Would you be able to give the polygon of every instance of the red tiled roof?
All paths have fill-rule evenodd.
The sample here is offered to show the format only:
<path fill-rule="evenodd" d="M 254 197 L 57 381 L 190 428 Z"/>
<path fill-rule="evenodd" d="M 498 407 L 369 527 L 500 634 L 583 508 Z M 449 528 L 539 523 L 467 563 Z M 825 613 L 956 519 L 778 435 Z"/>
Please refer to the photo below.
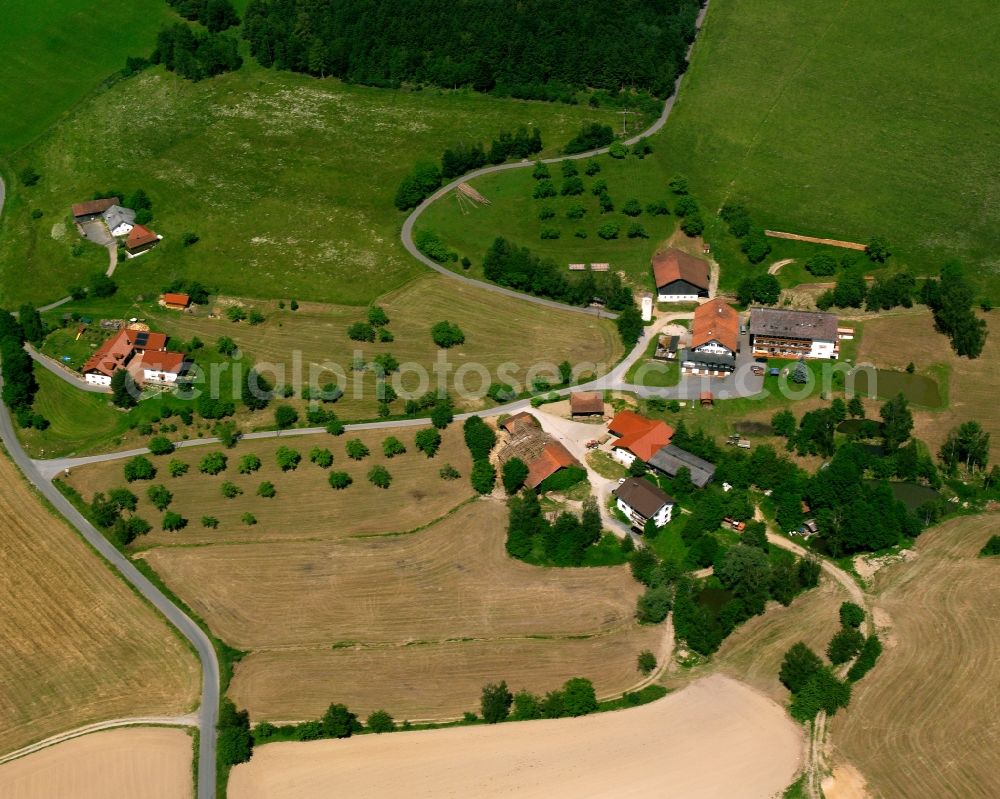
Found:
<path fill-rule="evenodd" d="M 190 296 L 185 293 L 165 293 L 163 297 L 165 303 L 169 305 L 180 305 L 187 307 L 190 303 Z"/>
<path fill-rule="evenodd" d="M 74 217 L 85 216 L 102 213 L 113 205 L 117 205 L 120 201 L 118 197 L 112 197 L 93 200 L 75 204 L 71 207 Z"/>
<path fill-rule="evenodd" d="M 529 474 L 524 483 L 531 488 L 535 488 L 548 477 L 560 469 L 577 464 L 576 460 L 561 443 L 553 441 L 547 444 L 538 458 L 529 465 Z"/>
<path fill-rule="evenodd" d="M 674 432 L 673 428 L 662 421 L 649 419 L 631 411 L 622 411 L 616 415 L 609 425 L 609 431 L 618 436 L 613 446 L 630 451 L 641 460 L 647 461 L 662 447 L 668 444 Z"/>
<path fill-rule="evenodd" d="M 594 414 L 603 413 L 604 409 L 604 402 L 602 392 L 574 392 L 570 394 L 570 400 L 571 412 L 574 414 Z"/>
<path fill-rule="evenodd" d="M 184 354 L 173 352 L 147 352 L 143 354 L 141 361 L 141 367 L 146 370 L 162 372 L 175 373 L 179 372 L 184 362 Z"/>
<path fill-rule="evenodd" d="M 672 248 L 657 253 L 651 258 L 655 284 L 658 288 L 669 284 L 677 280 L 683 280 L 702 289 L 709 289 L 709 270 L 707 262 L 676 249 Z"/>
<path fill-rule="evenodd" d="M 739 322 L 739 314 L 722 299 L 714 299 L 700 305 L 695 311 L 693 320 L 691 348 L 695 349 L 714 340 L 735 353 L 738 346 Z"/>
<path fill-rule="evenodd" d="M 133 249 L 157 241 L 158 237 L 156 233 L 141 225 L 137 224 L 131 230 L 126 240 L 126 249 Z"/>
<path fill-rule="evenodd" d="M 107 376 L 111 376 L 115 369 L 126 364 L 130 359 L 136 350 L 151 352 L 160 351 L 165 348 L 167 337 L 165 333 L 153 332 L 145 333 L 145 344 L 138 348 L 136 344 L 139 336 L 142 331 L 123 329 L 103 343 L 84 364 L 82 373 L 99 372 Z"/>
<path fill-rule="evenodd" d="M 532 414 L 523 411 L 508 418 L 501 425 L 507 432 L 512 434 L 520 429 L 530 427 L 535 428 L 539 427 L 538 421 Z"/>

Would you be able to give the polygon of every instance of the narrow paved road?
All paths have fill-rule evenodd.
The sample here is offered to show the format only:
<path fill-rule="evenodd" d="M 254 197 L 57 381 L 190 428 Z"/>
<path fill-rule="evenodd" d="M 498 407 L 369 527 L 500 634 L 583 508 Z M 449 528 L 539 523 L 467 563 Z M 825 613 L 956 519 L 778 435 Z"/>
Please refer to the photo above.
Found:
<path fill-rule="evenodd" d="M 426 256 L 417 248 L 413 240 L 413 228 L 420 216 L 435 202 L 445 196 L 460 184 L 487 175 L 532 166 L 534 161 L 525 160 L 518 162 L 485 167 L 459 177 L 439 189 L 417 206 L 404 221 L 401 231 L 401 241 L 409 253 L 420 262 L 444 276 L 480 287 L 491 292 L 520 299 L 547 307 L 612 318 L 616 318 L 616 314 L 594 308 L 574 306 L 538 297 L 465 276 L 445 267 Z M 684 73 L 676 78 L 672 94 L 665 102 L 661 114 L 649 127 L 624 142 L 628 146 L 661 130 L 667 121 L 677 99 Z M 581 153 L 542 160 L 546 163 L 558 163 L 564 160 L 579 160 L 607 153 L 609 148 L 603 147 Z M 688 48 L 687 57 L 689 57 L 708 10 L 707 0 L 696 18 L 696 37 Z"/>
<path fill-rule="evenodd" d="M 30 344 L 26 342 L 25 347 L 33 361 L 61 379 L 78 389 L 93 393 L 110 394 L 110 388 L 100 386 L 87 382 L 80 374 L 65 367 L 47 355 L 38 351 Z"/>
<path fill-rule="evenodd" d="M 216 740 L 216 726 L 219 702 L 219 666 L 212 643 L 198 625 L 180 610 L 70 504 L 47 478 L 41 474 L 33 461 L 27 456 L 15 434 L 6 404 L 0 403 L 0 438 L 15 463 L 25 476 L 50 503 L 75 527 L 91 546 L 175 626 L 194 647 L 202 666 L 202 700 L 198 715 L 199 728 L 198 799 L 215 799 Z"/>

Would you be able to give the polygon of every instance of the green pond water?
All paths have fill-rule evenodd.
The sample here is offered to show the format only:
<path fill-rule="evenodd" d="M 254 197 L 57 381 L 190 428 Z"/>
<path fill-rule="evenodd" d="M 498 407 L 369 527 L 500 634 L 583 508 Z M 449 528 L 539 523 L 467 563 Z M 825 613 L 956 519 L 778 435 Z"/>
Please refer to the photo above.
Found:
<path fill-rule="evenodd" d="M 941 391 L 937 381 L 928 376 L 883 369 L 875 369 L 874 391 L 870 390 L 869 383 L 870 374 L 868 370 L 857 370 L 848 376 L 848 383 L 853 376 L 855 392 L 862 395 L 874 394 L 881 398 L 891 398 L 901 393 L 910 402 L 927 407 L 940 407 L 942 403 Z"/>
<path fill-rule="evenodd" d="M 913 482 L 888 482 L 888 484 L 895 498 L 903 503 L 909 511 L 914 511 L 926 502 L 934 500 L 940 497 L 939 492 L 925 485 L 914 483 Z M 873 484 L 878 481 L 866 481 Z"/>

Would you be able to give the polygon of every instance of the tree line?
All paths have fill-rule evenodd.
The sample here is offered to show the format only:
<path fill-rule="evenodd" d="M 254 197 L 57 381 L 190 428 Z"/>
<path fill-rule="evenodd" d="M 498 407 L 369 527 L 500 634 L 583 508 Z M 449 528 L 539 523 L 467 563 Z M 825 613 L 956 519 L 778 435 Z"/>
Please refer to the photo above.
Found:
<path fill-rule="evenodd" d="M 42 415 L 33 413 L 32 406 L 38 386 L 33 369 L 33 361 L 24 348 L 26 338 L 23 326 L 12 314 L 5 310 L 0 310 L 0 358 L 2 358 L 2 374 L 3 380 L 2 399 L 22 426 L 37 426 L 43 429 L 49 425 Z M 33 308 L 24 308 L 30 331 L 41 330 L 41 322 Z"/>
<path fill-rule="evenodd" d="M 239 55 L 237 40 L 222 33 L 207 31 L 197 31 L 186 23 L 178 23 L 161 29 L 157 36 L 156 46 L 150 59 L 152 64 L 162 64 L 164 68 L 189 80 L 195 81 L 240 69 L 243 58 Z"/>
<path fill-rule="evenodd" d="M 334 76 L 350 82 L 394 88 L 406 83 L 429 84 L 448 88 L 469 87 L 477 91 L 534 99 L 574 99 L 575 92 L 584 89 L 619 90 L 623 87 L 647 90 L 658 97 L 669 96 L 676 78 L 686 66 L 686 48 L 693 39 L 699 4 L 693 0 L 636 0 L 620 11 L 611 12 L 596 0 L 548 0 L 531 4 L 510 3 L 503 0 L 468 0 L 460 4 L 440 0 L 251 0 L 245 9 L 243 35 L 260 65 L 321 76 Z"/>

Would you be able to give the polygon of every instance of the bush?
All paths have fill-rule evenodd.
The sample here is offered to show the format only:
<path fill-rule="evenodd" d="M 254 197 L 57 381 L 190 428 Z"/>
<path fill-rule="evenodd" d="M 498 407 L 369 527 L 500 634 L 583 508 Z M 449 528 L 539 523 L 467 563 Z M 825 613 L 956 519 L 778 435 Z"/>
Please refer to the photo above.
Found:
<path fill-rule="evenodd" d="M 429 458 L 434 456 L 438 450 L 442 440 L 440 432 L 434 428 L 426 428 L 417 432 L 415 439 L 415 446 Z"/>
<path fill-rule="evenodd" d="M 211 516 L 203 516 L 201 520 L 202 526 L 207 528 L 214 529 L 218 527 L 219 523 L 218 518 Z"/>
<path fill-rule="evenodd" d="M 839 609 L 839 614 L 841 623 L 843 627 L 859 628 L 865 618 L 865 613 L 863 608 L 856 604 L 851 602 L 843 602 Z"/>
<path fill-rule="evenodd" d="M 124 476 L 127 482 L 132 482 L 138 480 L 150 480 L 154 478 L 156 474 L 156 470 L 152 463 L 144 456 L 137 456 L 126 463 L 124 467 Z"/>
<path fill-rule="evenodd" d="M 541 228 L 540 234 L 540 238 L 544 240 L 555 240 L 560 238 L 561 234 L 558 228 L 549 227 Z"/>
<path fill-rule="evenodd" d="M 540 210 L 538 214 L 538 218 L 543 221 L 549 219 L 556 217 L 556 211 L 550 206 L 543 206 Z"/>
<path fill-rule="evenodd" d="M 650 203 L 646 206 L 646 213 L 653 216 L 665 215 L 669 215 L 670 212 L 668 204 L 665 200 L 658 200 Z"/>
<path fill-rule="evenodd" d="M 368 480 L 374 485 L 379 488 L 386 489 L 391 485 L 392 479 L 391 475 L 385 467 L 380 465 L 376 465 L 371 468 L 368 473 Z"/>
<path fill-rule="evenodd" d="M 633 198 L 626 201 L 622 208 L 622 212 L 628 216 L 633 217 L 639 216 L 642 212 L 642 207 L 639 201 Z"/>
<path fill-rule="evenodd" d="M 884 237 L 878 236 L 873 236 L 866 245 L 865 252 L 868 257 L 872 262 L 879 263 L 884 263 L 892 255 L 888 241 Z"/>
<path fill-rule="evenodd" d="M 156 455 L 163 455 L 172 453 L 175 449 L 174 445 L 169 439 L 164 436 L 158 436 L 153 438 L 149 441 L 148 446 L 151 454 Z"/>
<path fill-rule="evenodd" d="M 276 489 L 273 483 L 268 481 L 261 482 L 256 491 L 257 496 L 265 498 L 273 498 L 276 494 Z"/>
<path fill-rule="evenodd" d="M 625 158 L 629 152 L 626 147 L 621 141 L 614 141 L 609 148 L 608 153 L 611 157 L 619 160 Z"/>
<path fill-rule="evenodd" d="M 575 176 L 566 178 L 563 181 L 560 188 L 560 194 L 563 196 L 577 196 L 583 194 L 585 188 L 581 178 Z"/>
<path fill-rule="evenodd" d="M 451 480 L 460 479 L 461 475 L 451 464 L 445 464 L 439 471 L 439 477 L 444 480 L 451 481 Z"/>
<path fill-rule="evenodd" d="M 835 274 L 837 267 L 837 262 L 834 257 L 826 253 L 819 253 L 809 258 L 805 263 L 805 269 L 812 274 L 816 276 L 829 276 Z"/>
<path fill-rule="evenodd" d="M 332 454 L 329 449 L 316 447 L 310 451 L 310 461 L 321 468 L 328 468 L 332 464 L 334 459 Z"/>
<path fill-rule="evenodd" d="M 639 238 L 645 239 L 650 238 L 648 234 L 640 223 L 634 223 L 629 226 L 627 234 L 628 238 L 632 239 Z"/>
<path fill-rule="evenodd" d="M 36 185 L 39 181 L 41 176 L 32 166 L 27 166 L 19 172 L 18 176 L 21 183 L 26 187 L 31 187 Z"/>
<path fill-rule="evenodd" d="M 341 436 L 345 431 L 345 427 L 342 422 L 335 418 L 331 418 L 327 423 L 326 428 L 327 433 L 334 436 Z"/>
<path fill-rule="evenodd" d="M 406 447 L 397 437 L 388 437 L 383 442 L 382 447 L 385 457 L 390 458 L 406 453 Z"/>
<path fill-rule="evenodd" d="M 149 487 L 147 494 L 148 498 L 155 508 L 160 511 L 165 511 L 170 504 L 173 498 L 172 494 L 165 486 L 159 485 L 154 485 Z"/>
<path fill-rule="evenodd" d="M 638 655 L 637 662 L 637 668 L 640 673 L 644 675 L 649 675 L 657 667 L 657 660 L 654 654 L 649 650 L 644 650 Z"/>
<path fill-rule="evenodd" d="M 501 682 L 497 684 L 488 684 L 483 687 L 481 697 L 481 712 L 484 721 L 489 724 L 493 724 L 507 720 L 513 700 L 513 696 L 508 689 L 506 682 Z"/>
<path fill-rule="evenodd" d="M 666 586 L 650 587 L 637 600 L 636 618 L 641 623 L 659 623 L 665 620 L 671 608 L 672 600 L 671 590 Z"/>
<path fill-rule="evenodd" d="M 261 460 L 256 454 L 248 454 L 241 457 L 238 467 L 239 474 L 249 474 L 260 469 L 261 465 Z"/>
<path fill-rule="evenodd" d="M 222 452 L 215 452 L 207 455 L 202 458 L 199 465 L 199 471 L 205 474 L 211 475 L 215 475 L 225 470 L 227 465 L 227 458 Z"/>
<path fill-rule="evenodd" d="M 257 524 L 257 520 L 255 516 L 250 512 L 246 512 L 241 516 L 241 520 L 244 525 L 248 526 L 252 526 Z"/>
<path fill-rule="evenodd" d="M 546 179 L 536 184 L 533 190 L 532 195 L 534 199 L 543 199 L 557 196 L 558 193 L 554 183 L 550 180 Z"/>
<path fill-rule="evenodd" d="M 851 666 L 847 674 L 847 679 L 851 682 L 855 682 L 859 680 L 873 668 L 882 651 L 882 646 L 876 635 L 872 634 L 866 638 L 865 642 L 856 660 Z"/>
<path fill-rule="evenodd" d="M 328 480 L 331 487 L 338 490 L 345 489 L 354 481 L 348 473 L 340 471 L 334 471 L 329 473 Z"/>
<path fill-rule="evenodd" d="M 681 224 L 681 229 L 687 236 L 692 237 L 699 236 L 703 232 L 705 227 L 704 222 L 700 214 L 693 214 L 686 217 Z"/>
<path fill-rule="evenodd" d="M 523 485 L 528 475 L 529 471 L 527 465 L 519 458 L 516 457 L 508 459 L 503 465 L 502 470 L 502 481 L 506 492 L 510 495 L 517 493 Z"/>
<path fill-rule="evenodd" d="M 786 653 L 779 674 L 779 678 L 783 685 L 793 693 L 800 692 L 816 672 L 823 668 L 822 660 L 803 642 L 797 642 Z"/>
<path fill-rule="evenodd" d="M 182 244 L 186 247 L 191 246 L 199 241 L 200 237 L 196 233 L 192 232 L 187 232 L 182 235 Z"/>
<path fill-rule="evenodd" d="M 298 452 L 286 446 L 281 446 L 276 451 L 276 460 L 280 469 L 284 472 L 295 470 L 301 461 L 301 454 Z"/>
<path fill-rule="evenodd" d="M 534 179 L 539 180 L 547 179 L 551 177 L 550 171 L 547 165 L 541 161 L 537 161 L 534 166 L 532 175 Z"/>
<path fill-rule="evenodd" d="M 178 513 L 170 511 L 165 514 L 162 521 L 162 529 L 166 531 L 176 532 L 187 526 L 187 520 Z"/>
<path fill-rule="evenodd" d="M 600 164 L 597 160 L 592 158 L 587 160 L 584 171 L 587 176 L 592 176 L 600 172 L 601 168 Z"/>
<path fill-rule="evenodd" d="M 366 726 L 373 732 L 379 734 L 395 731 L 396 726 L 392 717 L 389 713 L 384 710 L 378 710 L 369 715 L 366 722 Z"/>
<path fill-rule="evenodd" d="M 275 408 L 274 414 L 275 422 L 278 429 L 287 429 L 293 427 L 299 419 L 299 414 L 291 405 L 280 405 Z"/>
<path fill-rule="evenodd" d="M 843 627 L 832 638 L 827 648 L 827 656 L 834 665 L 845 663 L 859 653 L 866 640 L 859 630 L 848 627 Z"/>
<path fill-rule="evenodd" d="M 243 493 L 242 489 L 238 486 L 230 481 L 226 481 L 221 484 L 221 492 L 224 497 L 230 499 L 235 498 Z"/>
<path fill-rule="evenodd" d="M 380 306 L 374 305 L 369 308 L 367 312 L 367 320 L 369 324 L 375 327 L 381 327 L 389 324 L 390 320 L 384 309 Z"/>
<path fill-rule="evenodd" d="M 563 147 L 563 152 L 567 154 L 580 153 L 606 146 L 614 140 L 614 133 L 611 126 L 594 122 L 583 125 L 578 133 Z"/>
<path fill-rule="evenodd" d="M 189 466 L 188 464 L 176 459 L 172 459 L 168 464 L 168 471 L 171 477 L 180 477 L 186 474 L 189 470 Z"/>
<path fill-rule="evenodd" d="M 354 341 L 371 342 L 375 342 L 375 330 L 373 326 L 366 322 L 355 322 L 348 327 L 347 333 L 349 338 Z"/>
<path fill-rule="evenodd" d="M 615 222 L 607 222 L 598 229 L 597 234 L 601 239 L 608 240 L 618 239 L 620 228 L 619 224 Z"/>
<path fill-rule="evenodd" d="M 475 460 L 473 466 L 470 476 L 470 481 L 474 489 L 477 493 L 485 495 L 492 492 L 495 484 L 496 476 L 496 471 L 490 461 L 484 458 Z"/>
<path fill-rule="evenodd" d="M 356 460 L 362 460 L 370 454 L 369 448 L 359 439 L 351 439 L 346 444 L 346 452 L 349 458 Z"/>
<path fill-rule="evenodd" d="M 465 343 L 464 334 L 458 325 L 445 320 L 435 324 L 431 329 L 431 335 L 432 339 L 437 346 L 445 349 Z"/>

